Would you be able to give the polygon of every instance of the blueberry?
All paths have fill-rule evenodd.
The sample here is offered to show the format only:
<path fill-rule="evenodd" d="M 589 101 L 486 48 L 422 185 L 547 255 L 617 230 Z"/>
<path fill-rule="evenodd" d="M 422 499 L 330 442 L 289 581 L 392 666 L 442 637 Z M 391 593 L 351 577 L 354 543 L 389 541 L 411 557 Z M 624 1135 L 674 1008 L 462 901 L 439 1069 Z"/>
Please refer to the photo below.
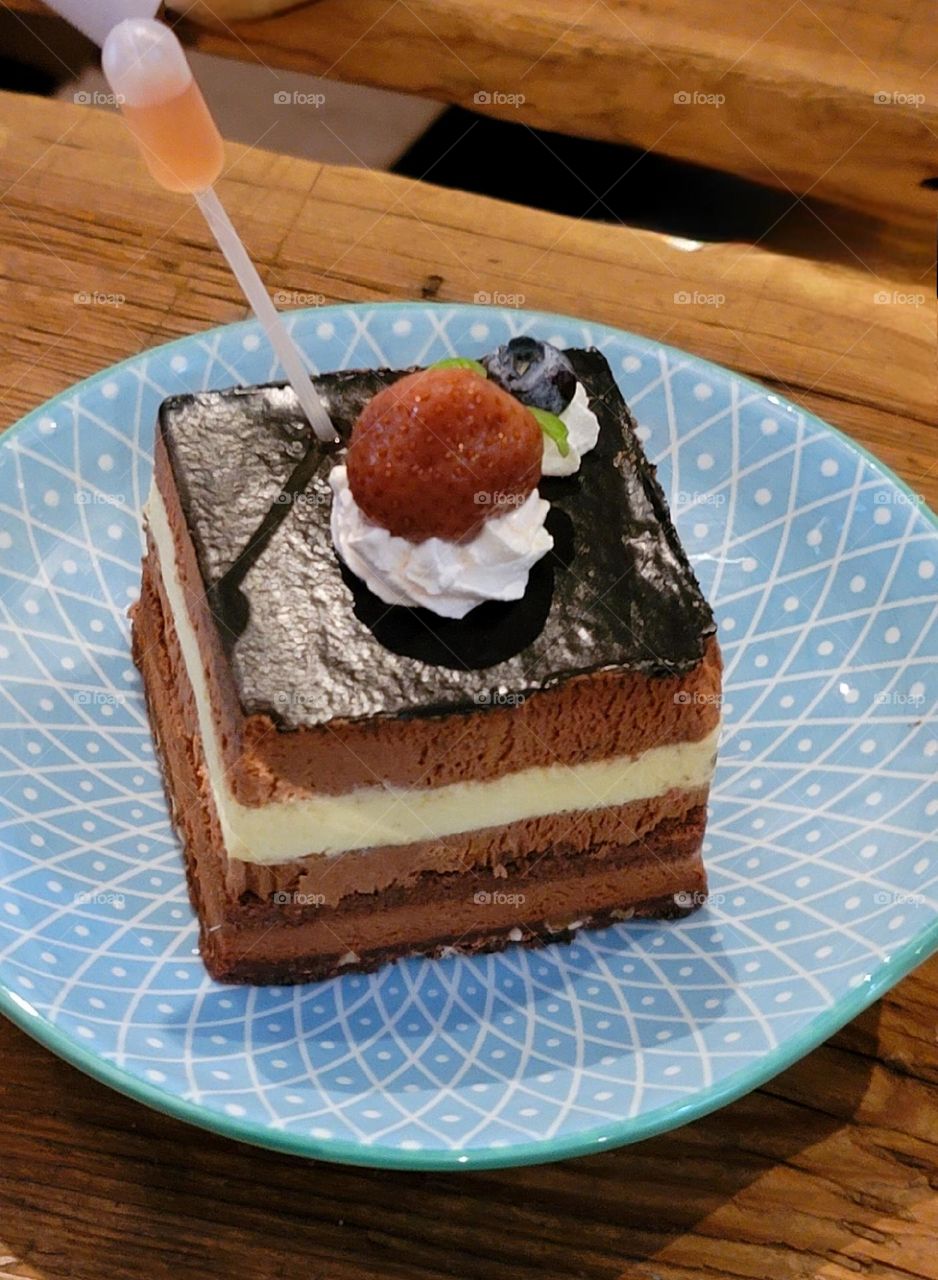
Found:
<path fill-rule="evenodd" d="M 569 405 L 576 391 L 576 376 L 568 357 L 558 347 L 523 336 L 514 338 L 490 355 L 483 357 L 482 362 L 490 378 L 527 405 L 559 415 Z"/>

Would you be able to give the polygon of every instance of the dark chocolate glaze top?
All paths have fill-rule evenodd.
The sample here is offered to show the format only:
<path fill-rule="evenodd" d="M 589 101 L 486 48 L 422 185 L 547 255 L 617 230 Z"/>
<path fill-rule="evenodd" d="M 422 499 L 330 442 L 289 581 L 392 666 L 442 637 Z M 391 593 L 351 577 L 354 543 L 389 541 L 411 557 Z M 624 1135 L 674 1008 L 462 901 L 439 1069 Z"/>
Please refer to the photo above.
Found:
<path fill-rule="evenodd" d="M 532 571 L 525 598 L 512 604 L 484 603 L 460 621 L 442 619 L 428 610 L 385 606 L 340 564 L 331 542 L 329 473 L 344 447 L 322 445 L 313 436 L 290 387 L 268 386 L 173 397 L 162 404 L 160 424 L 201 572 L 246 714 L 267 711 L 285 729 L 342 719 L 433 714 L 493 705 L 492 692 L 530 693 L 579 673 L 612 668 L 637 669 L 649 675 L 684 674 L 698 663 L 715 624 L 673 527 L 662 491 L 636 437 L 632 420 L 604 357 L 598 351 L 567 351 L 601 425 L 599 440 L 573 477 L 542 480 L 541 491 L 552 503 L 548 524 L 556 546 Z M 313 381 L 343 441 L 368 398 L 409 370 L 342 371 L 317 377 Z"/>

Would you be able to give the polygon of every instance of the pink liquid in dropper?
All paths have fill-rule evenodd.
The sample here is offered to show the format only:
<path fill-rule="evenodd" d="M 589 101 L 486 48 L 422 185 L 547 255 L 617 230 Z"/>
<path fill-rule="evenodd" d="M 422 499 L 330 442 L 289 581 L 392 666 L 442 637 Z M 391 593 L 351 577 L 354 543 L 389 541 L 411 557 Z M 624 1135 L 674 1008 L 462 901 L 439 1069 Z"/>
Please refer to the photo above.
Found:
<path fill-rule="evenodd" d="M 173 192 L 196 193 L 208 190 L 220 174 L 224 163 L 223 142 L 189 67 L 184 50 L 171 29 L 153 19 L 128 19 L 111 28 L 102 50 L 102 66 L 146 162 L 157 182 Z"/>
<path fill-rule="evenodd" d="M 139 144 L 144 158 L 155 180 L 165 188 L 175 192 L 199 192 L 211 187 L 221 173 L 224 162 L 223 142 L 195 80 L 190 80 L 188 86 L 180 93 L 162 102 L 144 106 L 134 106 L 126 102 L 122 104 L 122 112 Z"/>
<path fill-rule="evenodd" d="M 301 408 L 317 436 L 330 443 L 337 439 L 333 424 L 312 383 L 301 353 L 287 330 L 213 186 L 223 167 L 224 155 L 222 139 L 195 82 L 184 51 L 175 34 L 166 25 L 149 18 L 131 18 L 117 24 L 109 31 L 102 50 L 102 66 L 154 179 L 170 191 L 193 194 L 282 365 Z"/>

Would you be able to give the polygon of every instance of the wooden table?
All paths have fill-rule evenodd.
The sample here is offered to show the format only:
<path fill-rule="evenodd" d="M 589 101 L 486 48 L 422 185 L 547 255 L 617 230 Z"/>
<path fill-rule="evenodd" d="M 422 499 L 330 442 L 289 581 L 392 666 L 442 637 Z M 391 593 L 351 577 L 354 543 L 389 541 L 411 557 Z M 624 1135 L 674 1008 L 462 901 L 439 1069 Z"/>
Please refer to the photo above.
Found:
<path fill-rule="evenodd" d="M 168 0 L 168 9 L 186 16 L 187 30 L 200 47 L 230 56 L 411 92 L 529 125 L 648 148 L 773 185 L 870 209 L 906 221 L 933 217 L 938 204 L 933 186 L 938 128 L 938 29 L 931 0 L 695 0 L 398 0 L 322 0 L 296 5 L 294 0 Z"/>
<path fill-rule="evenodd" d="M 819 199 L 832 200 L 914 228 L 931 241 L 938 204 L 938 29 L 930 0 L 647 0 L 167 0 L 167 9 L 183 35 L 201 49 L 267 66 L 275 90 L 278 69 L 289 68 L 424 96 L 529 126 L 638 146 Z M 42 0 L 2 0 L 15 11 L 42 12 Z"/>
<path fill-rule="evenodd" d="M 166 1119 L 91 1082 L 4 1022 L 0 1030 L 0 1277 L 89 1280 L 149 1277 L 325 1280 L 584 1277 L 608 1280 L 936 1279 L 938 1275 L 938 958 L 803 1062 L 717 1115 L 638 1146 L 553 1166 L 452 1176 L 387 1174 L 314 1164 L 237 1145 Z M 650 232 L 570 221 L 377 174 L 315 166 L 264 152 L 231 148 L 222 191 L 270 286 L 345 300 L 428 297 L 444 302 L 495 291 L 522 295 L 526 306 L 578 313 L 662 338 L 753 375 L 823 415 L 871 448 L 936 506 L 938 497 L 933 318 L 925 284 L 903 267 L 828 264 L 736 244 L 688 250 Z M 0 95 L 0 416 L 7 423 L 75 380 L 151 344 L 244 315 L 244 307 L 196 212 L 185 201 L 154 191 L 118 122 L 101 112 Z M 125 295 L 122 307 L 76 305 L 77 292 Z M 675 302 L 678 292 L 725 295 L 721 307 Z"/>

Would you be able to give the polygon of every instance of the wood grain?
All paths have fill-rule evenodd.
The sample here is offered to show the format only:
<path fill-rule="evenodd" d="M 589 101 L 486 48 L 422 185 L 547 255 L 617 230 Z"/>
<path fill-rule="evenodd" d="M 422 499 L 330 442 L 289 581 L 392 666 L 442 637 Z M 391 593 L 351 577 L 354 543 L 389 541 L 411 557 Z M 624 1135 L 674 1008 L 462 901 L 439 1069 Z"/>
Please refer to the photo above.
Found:
<path fill-rule="evenodd" d="M 920 185 L 938 176 L 938 26 L 928 0 L 795 0 L 787 6 L 768 0 L 601 0 L 406 0 L 318 0 L 254 22 L 235 21 L 254 0 L 171 0 L 171 6 L 186 14 L 193 37 L 203 49 L 432 97 L 533 126 L 640 146 L 751 178 L 931 228 L 938 202 L 935 192 Z"/>
<path fill-rule="evenodd" d="M 938 135 L 938 29 L 930 0 L 795 0 L 783 7 L 772 0 L 580 0 L 323 0 L 287 7 L 279 0 L 171 0 L 168 10 L 182 16 L 180 28 L 202 49 L 279 68 L 290 68 L 425 96 L 531 126 L 632 145 L 724 170 L 793 193 L 838 202 L 930 232 L 938 206 L 935 139 Z M 41 0 L 4 0 L 14 10 L 42 12 Z"/>
<path fill-rule="evenodd" d="M 80 1076 L 8 1024 L 0 1025 L 0 1278 L 201 1280 L 228 1274 L 251 1280 L 338 1280 L 584 1277 L 588 1280 L 938 1280 L 938 958 L 804 1061 L 720 1114 L 639 1146 L 554 1166 L 454 1176 L 389 1174 L 314 1164 L 230 1143 L 151 1112 Z M 933 317 L 928 306 L 872 298 L 911 292 L 901 278 L 729 244 L 687 253 L 655 234 L 567 220 L 366 172 L 325 168 L 259 151 L 231 148 L 222 192 L 272 288 L 347 300 L 432 296 L 443 304 L 482 292 L 524 295 L 524 305 L 571 312 L 659 337 L 767 380 L 868 445 L 937 502 Z M 102 366 L 163 340 L 244 315 L 243 304 L 196 213 L 183 201 L 153 190 L 118 122 L 104 113 L 0 95 L 0 391 L 3 423 Z M 124 296 L 121 306 L 75 303 L 75 293 Z M 674 302 L 678 292 L 725 296 L 722 304 Z"/>
<path fill-rule="evenodd" d="M 425 96 L 525 125 L 632 145 L 735 174 L 790 194 L 790 212 L 766 234 L 770 243 L 792 224 L 803 247 L 814 233 L 824 255 L 840 246 L 868 260 L 863 246 L 844 243 L 842 220 L 830 205 L 864 211 L 882 224 L 876 234 L 930 270 L 934 262 L 934 222 L 938 207 L 938 32 L 928 0 L 811 0 L 780 6 L 773 0 L 699 0 L 693 7 L 675 0 L 550 0 L 346 0 L 323 0 L 291 6 L 267 0 L 173 0 L 180 34 L 204 50 L 268 66 L 276 90 L 278 69 L 290 68 Z M 48 12 L 40 0 L 3 0 L 5 7 L 23 15 Z M 608 188 L 624 175 L 611 163 Z M 510 154 L 493 160 L 510 165 Z"/>
<path fill-rule="evenodd" d="M 690 253 L 663 236 L 631 228 L 571 220 L 373 172 L 323 166 L 232 145 L 221 190 L 271 288 L 300 303 L 321 296 L 329 301 L 430 296 L 441 302 L 499 295 L 524 305 L 614 323 L 726 363 L 777 388 L 844 428 L 902 473 L 933 505 L 938 499 L 935 434 L 934 315 L 925 286 L 881 264 L 876 273 L 735 244 L 710 244 Z M 6 354 L 0 398 L 0 421 L 11 421 L 43 398 L 107 364 L 162 340 L 243 316 L 245 308 L 199 214 L 186 199 L 164 193 L 151 185 L 120 122 L 108 114 L 56 103 L 0 97 L 0 215 L 0 331 Z M 76 294 L 121 295 L 120 306 L 76 304 Z"/>

